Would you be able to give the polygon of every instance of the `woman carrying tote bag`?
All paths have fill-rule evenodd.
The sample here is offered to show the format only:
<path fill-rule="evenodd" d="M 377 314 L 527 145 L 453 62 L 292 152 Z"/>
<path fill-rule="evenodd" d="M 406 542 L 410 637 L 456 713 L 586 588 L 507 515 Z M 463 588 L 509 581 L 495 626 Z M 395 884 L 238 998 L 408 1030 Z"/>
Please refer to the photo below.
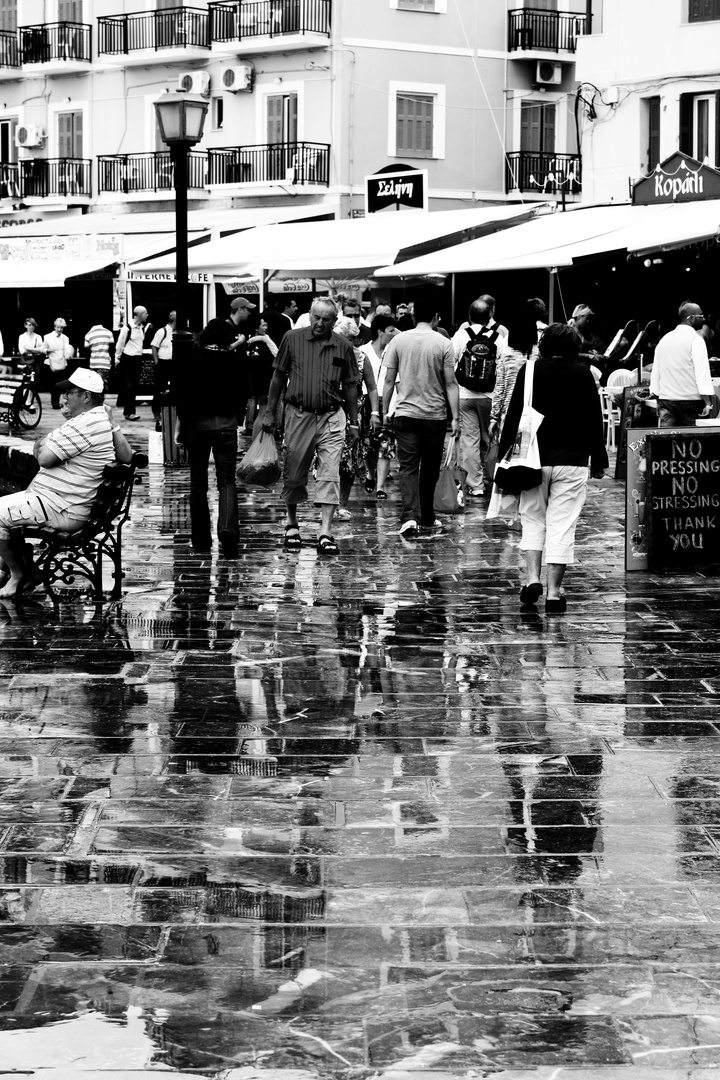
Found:
<path fill-rule="evenodd" d="M 520 513 L 522 532 L 520 547 L 526 557 L 526 580 L 519 594 L 522 605 L 535 605 L 544 592 L 541 577 L 542 557 L 545 550 L 547 570 L 546 614 L 566 611 L 566 598 L 560 591 L 567 564 L 573 563 L 576 526 L 586 497 L 589 461 L 590 473 L 595 479 L 601 479 L 608 462 L 603 430 L 600 400 L 591 371 L 577 360 L 582 342 L 578 332 L 565 324 L 553 323 L 545 330 L 539 345 L 540 358 L 534 365 L 532 406 L 544 417 L 537 432 L 542 478 L 541 484 L 520 494 Z M 499 456 L 501 461 L 514 443 L 525 401 L 525 369 L 519 372 L 500 439 Z"/>

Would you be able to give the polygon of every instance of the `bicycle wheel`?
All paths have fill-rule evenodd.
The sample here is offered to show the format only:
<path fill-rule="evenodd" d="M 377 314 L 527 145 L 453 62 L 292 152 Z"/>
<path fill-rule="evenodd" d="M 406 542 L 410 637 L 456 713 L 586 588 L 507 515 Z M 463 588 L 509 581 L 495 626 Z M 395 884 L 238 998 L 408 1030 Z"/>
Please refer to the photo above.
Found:
<path fill-rule="evenodd" d="M 17 397 L 16 410 L 16 416 L 19 425 L 26 429 L 32 429 L 36 427 L 40 421 L 42 414 L 42 406 L 40 398 L 36 391 L 31 387 L 24 387 Z"/>

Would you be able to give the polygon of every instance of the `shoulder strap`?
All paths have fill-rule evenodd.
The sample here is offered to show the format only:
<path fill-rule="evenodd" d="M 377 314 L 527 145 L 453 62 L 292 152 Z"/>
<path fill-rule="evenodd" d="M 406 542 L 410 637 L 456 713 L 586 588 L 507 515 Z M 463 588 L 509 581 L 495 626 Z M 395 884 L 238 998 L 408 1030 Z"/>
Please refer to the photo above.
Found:
<path fill-rule="evenodd" d="M 524 405 L 532 407 L 534 371 L 535 361 L 529 358 L 525 366 L 525 384 Z"/>

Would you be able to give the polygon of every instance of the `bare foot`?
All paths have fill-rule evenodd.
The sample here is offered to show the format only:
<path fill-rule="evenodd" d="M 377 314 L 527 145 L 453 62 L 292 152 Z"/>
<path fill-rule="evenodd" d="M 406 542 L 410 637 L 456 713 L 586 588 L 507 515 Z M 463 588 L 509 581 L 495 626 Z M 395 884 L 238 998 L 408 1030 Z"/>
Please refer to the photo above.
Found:
<path fill-rule="evenodd" d="M 0 599 L 11 598 L 16 595 L 22 578 L 20 577 L 15 578 L 11 576 L 7 583 L 0 591 Z"/>

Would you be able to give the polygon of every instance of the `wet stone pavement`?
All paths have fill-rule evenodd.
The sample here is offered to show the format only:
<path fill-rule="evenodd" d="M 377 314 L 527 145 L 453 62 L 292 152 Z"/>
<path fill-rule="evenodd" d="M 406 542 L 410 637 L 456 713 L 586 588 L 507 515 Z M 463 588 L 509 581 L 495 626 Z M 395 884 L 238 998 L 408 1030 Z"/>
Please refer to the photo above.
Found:
<path fill-rule="evenodd" d="M 720 578 L 623 573 L 623 487 L 613 481 L 593 482 L 579 537 L 578 564 L 567 574 L 568 614 L 557 618 L 519 610 L 519 533 L 501 524 L 483 525 L 484 509 L 474 505 L 440 535 L 409 544 L 398 539 L 397 486 L 384 506 L 356 489 L 351 521 L 336 524 L 339 557 L 317 556 L 313 510 L 305 510 L 301 554 L 283 552 L 278 498 L 257 489 L 241 491 L 241 552 L 237 561 L 193 555 L 189 545 L 187 471 L 153 466 L 138 489 L 126 535 L 124 599 L 100 612 L 78 601 L 53 608 L 41 597 L 0 610 L 0 1075 L 137 1077 L 153 1068 L 191 1076 L 243 1078 L 503 1077 L 507 1080 L 699 1080 L 720 1076 L 720 677 L 718 673 Z"/>

